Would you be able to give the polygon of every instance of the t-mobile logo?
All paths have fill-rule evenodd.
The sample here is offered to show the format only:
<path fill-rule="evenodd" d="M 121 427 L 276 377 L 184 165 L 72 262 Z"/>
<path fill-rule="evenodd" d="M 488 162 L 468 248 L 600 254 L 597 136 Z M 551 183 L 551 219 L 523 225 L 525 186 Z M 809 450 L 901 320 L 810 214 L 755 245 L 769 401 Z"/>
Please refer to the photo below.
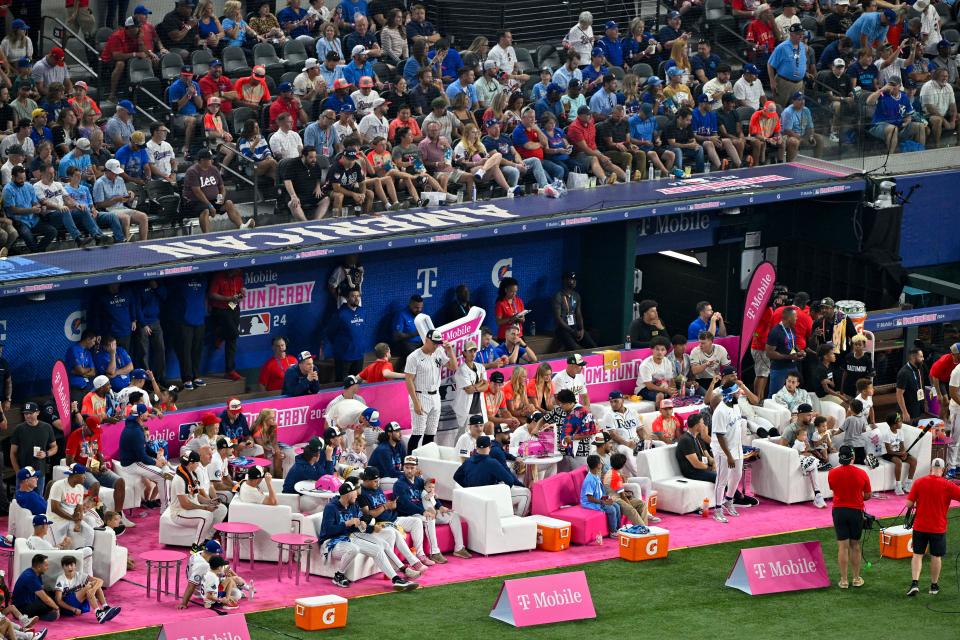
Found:
<path fill-rule="evenodd" d="M 432 297 L 432 289 L 436 288 L 438 283 L 437 278 L 438 270 L 437 266 L 428 268 L 418 269 L 417 274 L 417 288 L 420 292 L 423 298 L 428 298 Z"/>

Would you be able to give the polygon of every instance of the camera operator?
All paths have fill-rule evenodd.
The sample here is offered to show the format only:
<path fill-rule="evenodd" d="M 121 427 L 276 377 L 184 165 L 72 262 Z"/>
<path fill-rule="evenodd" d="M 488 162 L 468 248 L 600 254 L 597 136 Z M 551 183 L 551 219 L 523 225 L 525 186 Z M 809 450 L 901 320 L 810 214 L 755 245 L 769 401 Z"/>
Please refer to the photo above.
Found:
<path fill-rule="evenodd" d="M 910 510 L 915 508 L 912 519 L 913 537 L 913 554 L 911 562 L 912 578 L 911 585 L 907 592 L 907 596 L 916 596 L 919 592 L 918 582 L 922 568 L 923 557 L 928 547 L 931 555 L 931 582 L 929 593 L 933 595 L 939 593 L 938 581 L 942 565 L 942 558 L 946 553 L 947 512 L 952 500 L 960 500 L 960 487 L 943 477 L 946 462 L 941 458 L 936 458 L 932 460 L 930 475 L 917 479 L 909 492 L 906 504 L 908 511 L 908 527 L 910 523 Z"/>
<path fill-rule="evenodd" d="M 838 562 L 840 574 L 839 587 L 844 590 L 851 584 L 855 587 L 863 586 L 864 581 L 860 575 L 861 561 L 861 538 L 864 527 L 865 510 L 864 501 L 870 498 L 872 493 L 869 477 L 865 471 L 853 465 L 855 452 L 850 445 L 840 446 L 839 459 L 841 465 L 830 470 L 828 476 L 828 483 L 833 492 L 833 506 L 832 515 L 838 543 Z M 853 580 L 848 584 L 848 564 L 852 564 Z"/>

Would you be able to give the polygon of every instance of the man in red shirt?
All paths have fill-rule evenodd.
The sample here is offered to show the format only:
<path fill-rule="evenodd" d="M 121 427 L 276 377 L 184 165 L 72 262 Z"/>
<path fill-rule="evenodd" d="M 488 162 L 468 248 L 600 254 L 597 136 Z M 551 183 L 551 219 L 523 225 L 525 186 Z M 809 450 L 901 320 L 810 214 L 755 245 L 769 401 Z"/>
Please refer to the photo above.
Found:
<path fill-rule="evenodd" d="M 938 582 L 942 566 L 942 559 L 946 552 L 947 512 L 952 501 L 960 501 L 960 487 L 942 477 L 946 466 L 943 458 L 934 458 L 931 463 L 931 474 L 915 481 L 908 495 L 906 504 L 908 509 L 915 507 L 915 515 L 913 523 L 913 554 L 911 562 L 912 582 L 906 595 L 914 596 L 919 593 L 918 582 L 922 568 L 923 557 L 929 546 L 931 558 L 931 585 L 928 593 L 934 595 L 939 593 Z"/>
<path fill-rule="evenodd" d="M 236 381 L 242 380 L 243 376 L 237 372 L 235 362 L 237 342 L 239 335 L 240 303 L 245 295 L 243 276 L 240 269 L 232 269 L 225 272 L 219 272 L 213 277 L 208 292 L 214 331 L 224 345 L 225 368 L 226 376 L 230 379 Z"/>
<path fill-rule="evenodd" d="M 111 76 L 110 92 L 109 101 L 116 102 L 117 87 L 121 78 L 125 76 L 126 62 L 132 58 L 146 59 L 149 55 L 145 52 L 139 28 L 134 18 L 130 17 L 126 19 L 125 26 L 119 28 L 110 35 L 101 54 L 101 60 L 105 66 L 113 65 Z"/>
<path fill-rule="evenodd" d="M 392 354 L 388 343 L 377 343 L 374 347 L 374 353 L 377 359 L 359 372 L 359 378 L 366 383 L 381 382 L 392 379 L 404 379 L 405 375 L 394 371 L 391 361 Z"/>
<path fill-rule="evenodd" d="M 293 94 L 293 86 L 288 82 L 283 82 L 278 85 L 277 89 L 279 94 L 278 98 L 270 105 L 269 114 L 270 131 L 274 131 L 278 130 L 277 119 L 282 113 L 289 113 L 294 131 L 298 131 L 298 125 L 302 125 L 306 124 L 308 120 L 306 114 L 302 109 L 300 101 Z"/>
<path fill-rule="evenodd" d="M 938 396 L 940 407 L 940 417 L 946 421 L 949 417 L 949 380 L 953 371 L 960 363 L 960 342 L 950 345 L 950 351 L 942 356 L 930 367 L 929 374 L 931 382 L 936 390 Z"/>
<path fill-rule="evenodd" d="M 140 29 L 140 33 L 146 51 L 150 54 L 156 65 L 159 61 L 159 57 L 153 52 L 159 52 L 160 55 L 164 55 L 169 52 L 163 45 L 159 38 L 155 26 L 149 22 L 148 16 L 153 12 L 143 5 L 138 5 L 134 10 L 133 17 Z"/>
<path fill-rule="evenodd" d="M 102 431 L 99 418 L 92 416 L 88 416 L 80 429 L 74 429 L 67 438 L 65 447 L 66 465 L 71 467 L 75 462 L 83 465 L 86 469 L 83 484 L 89 495 L 98 496 L 101 487 L 114 490 L 114 510 L 121 515 L 121 523 L 128 528 L 137 526 L 123 515 L 125 491 L 125 480 L 105 466 L 105 460 L 102 451 Z"/>
<path fill-rule="evenodd" d="M 199 81 L 199 85 L 202 93 L 205 100 L 213 96 L 221 98 L 220 109 L 223 114 L 227 116 L 231 113 L 233 104 L 232 101 L 238 98 L 238 94 L 234 89 L 233 83 L 229 79 L 223 75 L 223 67 L 220 60 L 214 60 L 210 63 L 208 73 L 203 76 Z"/>
<path fill-rule="evenodd" d="M 834 494 L 832 515 L 838 543 L 838 562 L 840 574 L 839 587 L 846 590 L 851 584 L 855 587 L 863 586 L 864 582 L 860 574 L 862 554 L 860 540 L 862 536 L 864 512 L 864 501 L 872 496 L 872 492 L 869 477 L 864 470 L 852 464 L 855 456 L 853 448 L 848 445 L 842 445 L 839 451 L 840 466 L 830 469 L 828 476 L 828 483 Z M 852 565 L 853 580 L 848 583 L 848 564 Z"/>
<path fill-rule="evenodd" d="M 585 105 L 578 108 L 576 119 L 567 127 L 567 137 L 575 152 L 573 159 L 583 173 L 589 171 L 601 180 L 615 181 L 616 175 L 612 161 L 598 151 L 596 140 L 596 127 L 589 107 Z M 611 172 L 609 179 L 604 170 Z"/>
<path fill-rule="evenodd" d="M 281 336 L 275 336 L 272 342 L 273 355 L 261 367 L 258 381 L 262 391 L 280 391 L 283 386 L 284 377 L 287 369 L 297 363 L 297 358 L 286 353 L 287 344 L 285 338 Z"/>

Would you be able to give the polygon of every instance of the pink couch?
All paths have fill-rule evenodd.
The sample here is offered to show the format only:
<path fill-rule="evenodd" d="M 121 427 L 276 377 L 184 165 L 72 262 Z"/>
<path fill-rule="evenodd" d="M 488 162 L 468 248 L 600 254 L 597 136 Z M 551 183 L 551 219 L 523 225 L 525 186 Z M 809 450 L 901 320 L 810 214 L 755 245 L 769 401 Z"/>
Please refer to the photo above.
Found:
<path fill-rule="evenodd" d="M 454 542 L 450 526 L 445 524 L 437 526 L 437 541 L 439 545 L 441 553 L 451 553 L 454 549 Z M 467 542 L 467 523 L 461 519 L 461 526 L 464 544 Z M 413 543 L 410 534 L 406 532 L 405 536 L 407 544 L 413 549 Z M 426 537 L 426 532 L 424 538 L 424 544 L 431 553 L 433 550 L 429 548 L 429 542 Z"/>
<path fill-rule="evenodd" d="M 531 512 L 536 515 L 542 515 L 571 522 L 571 542 L 579 544 L 587 544 L 595 540 L 598 535 L 605 536 L 609 534 L 604 512 L 580 507 L 580 493 L 582 484 L 588 469 L 584 466 L 571 472 L 559 473 L 536 482 L 532 488 L 532 503 Z"/>

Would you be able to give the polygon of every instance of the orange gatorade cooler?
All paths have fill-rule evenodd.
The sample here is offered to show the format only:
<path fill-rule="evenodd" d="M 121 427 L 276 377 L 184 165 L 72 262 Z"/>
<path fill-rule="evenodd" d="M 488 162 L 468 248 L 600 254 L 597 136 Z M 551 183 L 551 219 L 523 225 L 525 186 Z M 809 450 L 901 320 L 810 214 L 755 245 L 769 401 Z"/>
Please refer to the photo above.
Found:
<path fill-rule="evenodd" d="M 913 555 L 912 536 L 912 529 L 906 529 L 903 525 L 899 525 L 879 530 L 880 540 L 880 552 L 882 556 L 897 559 L 909 558 Z"/>
<path fill-rule="evenodd" d="M 537 523 L 537 549 L 551 551 L 561 551 L 566 549 L 570 546 L 571 532 L 571 525 L 569 522 L 541 515 L 533 515 L 526 518 Z"/>
<path fill-rule="evenodd" d="M 347 620 L 347 614 L 348 604 L 345 598 L 334 595 L 324 595 L 297 599 L 295 603 L 295 623 L 297 627 L 307 630 L 319 630 L 345 627 Z"/>
<path fill-rule="evenodd" d="M 619 532 L 620 549 L 620 558 L 630 561 L 642 561 L 657 558 L 663 558 L 668 555 L 669 539 L 669 531 L 660 527 L 650 526 L 648 534 L 635 534 L 623 532 Z"/>

